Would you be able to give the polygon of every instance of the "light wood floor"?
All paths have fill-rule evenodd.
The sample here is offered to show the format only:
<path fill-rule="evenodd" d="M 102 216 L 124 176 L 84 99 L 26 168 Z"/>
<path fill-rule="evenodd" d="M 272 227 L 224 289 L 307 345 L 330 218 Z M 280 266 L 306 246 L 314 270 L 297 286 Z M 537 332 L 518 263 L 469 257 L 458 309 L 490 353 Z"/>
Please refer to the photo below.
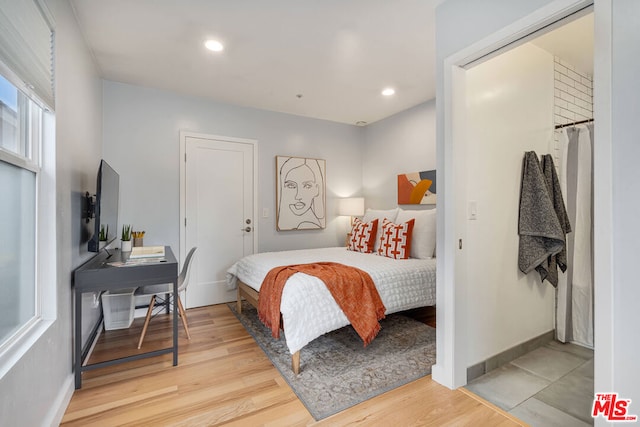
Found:
<path fill-rule="evenodd" d="M 179 366 L 171 367 L 171 354 L 87 372 L 83 374 L 83 387 L 75 392 L 63 418 L 62 426 L 211 426 L 216 425 L 235 426 L 338 426 L 351 425 L 374 426 L 516 426 L 525 424 L 462 389 L 452 391 L 426 377 L 376 397 L 319 422 L 315 421 L 259 347 L 226 305 L 216 305 L 187 311 L 192 339 L 187 341 L 184 330 L 180 330 Z M 94 350 L 91 362 L 135 353 L 142 320 L 137 318 L 130 329 L 105 332 Z M 168 316 L 153 318 L 142 350 L 168 346 L 172 336 Z"/>

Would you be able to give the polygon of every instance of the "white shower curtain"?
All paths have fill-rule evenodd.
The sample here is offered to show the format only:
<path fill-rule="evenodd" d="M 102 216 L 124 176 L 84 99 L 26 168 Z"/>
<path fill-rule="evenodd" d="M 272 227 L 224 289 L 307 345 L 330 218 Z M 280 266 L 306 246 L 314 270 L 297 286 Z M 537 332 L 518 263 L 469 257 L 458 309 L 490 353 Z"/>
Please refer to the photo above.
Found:
<path fill-rule="evenodd" d="M 557 339 L 563 342 L 573 342 L 593 348 L 593 192 L 592 166 L 593 125 L 582 125 L 562 129 L 560 138 L 559 171 L 561 186 L 573 232 L 567 236 L 567 249 L 568 269 L 564 274 L 560 274 L 557 297 L 556 326 Z"/>

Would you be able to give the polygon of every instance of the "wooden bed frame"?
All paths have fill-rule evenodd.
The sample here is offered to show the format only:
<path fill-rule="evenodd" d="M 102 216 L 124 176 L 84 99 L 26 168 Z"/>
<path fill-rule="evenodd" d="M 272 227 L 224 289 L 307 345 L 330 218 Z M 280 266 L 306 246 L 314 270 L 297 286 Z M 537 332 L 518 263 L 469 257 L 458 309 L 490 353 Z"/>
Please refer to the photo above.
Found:
<path fill-rule="evenodd" d="M 236 307 L 239 314 L 242 312 L 242 300 L 243 298 L 249 302 L 253 306 L 257 309 L 258 307 L 258 302 L 259 292 L 249 286 L 238 279 L 237 282 L 237 298 Z M 300 351 L 295 352 L 297 353 L 292 354 L 292 369 L 295 374 L 299 374 L 300 370 Z"/>

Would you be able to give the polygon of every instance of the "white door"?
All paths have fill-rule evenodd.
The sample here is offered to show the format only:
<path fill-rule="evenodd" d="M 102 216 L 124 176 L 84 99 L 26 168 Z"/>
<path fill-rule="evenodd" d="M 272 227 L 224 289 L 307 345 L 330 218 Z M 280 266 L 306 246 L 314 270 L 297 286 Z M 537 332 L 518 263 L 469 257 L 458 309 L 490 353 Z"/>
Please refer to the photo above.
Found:
<path fill-rule="evenodd" d="M 233 301 L 236 297 L 235 290 L 227 290 L 226 277 L 226 270 L 235 262 L 242 257 L 253 253 L 255 244 L 254 215 L 254 161 L 255 141 L 251 141 L 197 134 L 182 133 L 184 152 L 184 211 L 184 250 L 185 254 L 191 247 L 198 246 L 195 261 L 192 267 L 189 285 L 186 292 L 186 307 L 190 308 Z"/>

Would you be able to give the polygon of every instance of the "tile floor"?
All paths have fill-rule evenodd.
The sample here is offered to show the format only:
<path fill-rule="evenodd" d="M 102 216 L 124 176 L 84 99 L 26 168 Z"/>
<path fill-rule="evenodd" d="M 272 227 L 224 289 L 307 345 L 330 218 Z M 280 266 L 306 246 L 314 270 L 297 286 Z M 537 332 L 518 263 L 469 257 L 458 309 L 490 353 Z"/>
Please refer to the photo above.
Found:
<path fill-rule="evenodd" d="M 562 427 L 585 426 L 593 425 L 593 420 L 590 414 L 594 394 L 593 377 L 593 351 L 575 344 L 563 344 L 552 340 L 547 344 L 532 351 L 470 382 L 466 388 L 531 425 L 549 427 L 557 426 Z"/>

